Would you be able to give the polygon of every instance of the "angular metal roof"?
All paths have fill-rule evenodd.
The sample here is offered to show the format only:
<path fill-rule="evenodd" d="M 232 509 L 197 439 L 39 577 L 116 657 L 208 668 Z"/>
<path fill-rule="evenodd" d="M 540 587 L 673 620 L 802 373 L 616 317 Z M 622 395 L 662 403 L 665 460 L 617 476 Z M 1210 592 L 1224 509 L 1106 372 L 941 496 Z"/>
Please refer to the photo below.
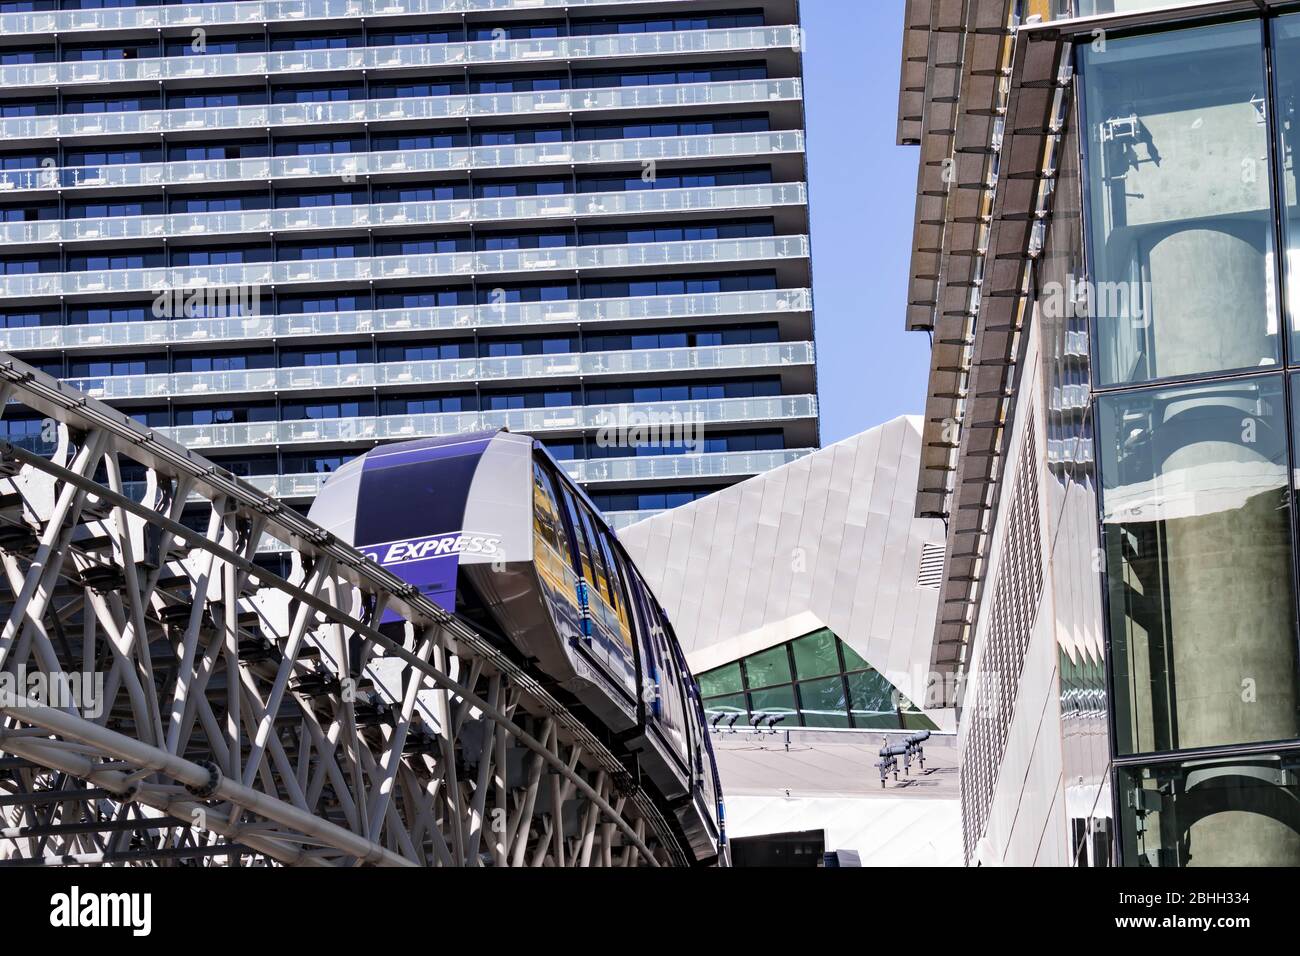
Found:
<path fill-rule="evenodd" d="M 914 497 L 920 450 L 920 421 L 902 416 L 807 457 L 622 530 L 619 535 L 666 610 L 693 670 L 706 670 L 827 626 L 914 702 L 922 708 L 939 591 L 921 582 L 922 561 L 944 544 L 943 523 L 914 516 Z M 943 727 L 944 716 L 927 711 Z"/>

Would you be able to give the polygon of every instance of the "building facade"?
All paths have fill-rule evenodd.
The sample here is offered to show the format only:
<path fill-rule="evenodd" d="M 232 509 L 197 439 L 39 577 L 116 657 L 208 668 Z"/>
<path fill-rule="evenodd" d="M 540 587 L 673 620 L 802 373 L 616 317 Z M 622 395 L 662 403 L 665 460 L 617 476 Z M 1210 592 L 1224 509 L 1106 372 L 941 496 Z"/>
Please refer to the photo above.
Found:
<path fill-rule="evenodd" d="M 727 804 L 728 834 L 742 838 L 813 830 L 824 834 L 826 850 L 855 850 L 863 865 L 959 865 L 962 860 L 954 713 L 943 705 L 923 710 L 944 550 L 943 522 L 914 514 L 922 437 L 922 420 L 904 415 L 705 498 L 621 529 L 619 537 L 666 612 L 699 685 Z M 919 731 L 929 731 L 923 768 L 916 755 L 898 758 L 898 773 L 880 773 L 881 745 L 901 746 Z"/>
<path fill-rule="evenodd" d="M 618 523 L 673 506 L 804 455 L 818 445 L 798 11 L 796 0 L 288 0 L 138 4 L 111 0 L 0 0 L 0 345 L 303 510 L 334 468 L 383 441 L 498 427 L 537 434 Z M 9 436 L 41 444 L 41 420 L 6 415 Z"/>
<path fill-rule="evenodd" d="M 742 727 L 757 716 L 782 716 L 780 726 L 877 730 L 952 729 L 950 710 L 918 710 L 925 689 L 942 554 L 942 522 L 913 515 L 921 436 L 920 420 L 903 416 L 701 500 L 628 526 L 619 536 L 671 620 L 692 672 L 698 676 L 707 713 L 743 713 Z"/>
<path fill-rule="evenodd" d="M 1296 865 L 1300 860 L 1300 711 L 1297 691 L 1296 528 L 1292 493 L 1298 449 L 1293 368 L 1300 360 L 1300 287 L 1293 277 L 1297 189 L 1294 165 L 1300 13 L 1287 3 L 911 1 L 906 16 L 898 141 L 920 146 L 921 164 L 907 325 L 934 337 L 917 512 L 947 519 L 946 560 L 931 658 L 933 691 L 958 704 L 965 855 L 968 865 Z"/>

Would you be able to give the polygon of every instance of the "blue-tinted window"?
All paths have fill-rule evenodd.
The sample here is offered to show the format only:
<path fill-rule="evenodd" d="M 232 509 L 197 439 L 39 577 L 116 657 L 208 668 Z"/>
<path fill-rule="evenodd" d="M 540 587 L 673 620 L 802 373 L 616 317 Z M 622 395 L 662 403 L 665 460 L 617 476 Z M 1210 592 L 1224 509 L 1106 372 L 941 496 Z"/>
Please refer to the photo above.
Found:
<path fill-rule="evenodd" d="M 472 304 L 474 300 L 472 290 L 465 289 L 455 290 L 436 290 L 421 292 L 384 293 L 379 296 L 378 307 L 382 309 L 395 309 L 426 308 Z"/>

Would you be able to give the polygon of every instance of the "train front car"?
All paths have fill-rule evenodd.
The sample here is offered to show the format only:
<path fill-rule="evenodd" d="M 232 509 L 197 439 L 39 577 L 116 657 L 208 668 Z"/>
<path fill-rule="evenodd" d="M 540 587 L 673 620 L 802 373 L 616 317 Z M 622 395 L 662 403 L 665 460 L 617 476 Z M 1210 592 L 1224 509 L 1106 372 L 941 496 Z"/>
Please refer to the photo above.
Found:
<path fill-rule="evenodd" d="M 710 861 L 718 855 L 719 831 L 712 766 L 700 773 L 700 753 L 709 746 L 694 712 L 693 684 L 660 609 L 597 510 L 542 447 L 528 436 L 499 431 L 409 442 L 379 447 L 340 468 L 326 483 L 308 517 L 424 593 L 434 602 L 506 640 L 511 650 L 574 699 L 599 726 L 594 728 L 624 752 L 661 797 L 698 862 Z"/>

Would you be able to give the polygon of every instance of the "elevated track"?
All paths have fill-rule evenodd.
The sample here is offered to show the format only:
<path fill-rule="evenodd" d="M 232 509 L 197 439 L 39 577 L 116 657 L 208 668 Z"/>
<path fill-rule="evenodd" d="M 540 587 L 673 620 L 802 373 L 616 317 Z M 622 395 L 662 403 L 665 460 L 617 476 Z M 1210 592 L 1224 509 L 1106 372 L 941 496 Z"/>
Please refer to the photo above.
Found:
<path fill-rule="evenodd" d="M 41 426 L 40 435 L 0 443 L 0 865 L 179 866 L 652 866 L 685 864 L 687 857 L 659 805 L 592 726 L 486 636 L 281 503 L 115 410 L 0 352 L 0 413 L 29 408 Z M 257 559 L 272 541 L 289 550 L 288 570 Z M 382 624 L 388 611 L 401 617 L 400 625 Z"/>

